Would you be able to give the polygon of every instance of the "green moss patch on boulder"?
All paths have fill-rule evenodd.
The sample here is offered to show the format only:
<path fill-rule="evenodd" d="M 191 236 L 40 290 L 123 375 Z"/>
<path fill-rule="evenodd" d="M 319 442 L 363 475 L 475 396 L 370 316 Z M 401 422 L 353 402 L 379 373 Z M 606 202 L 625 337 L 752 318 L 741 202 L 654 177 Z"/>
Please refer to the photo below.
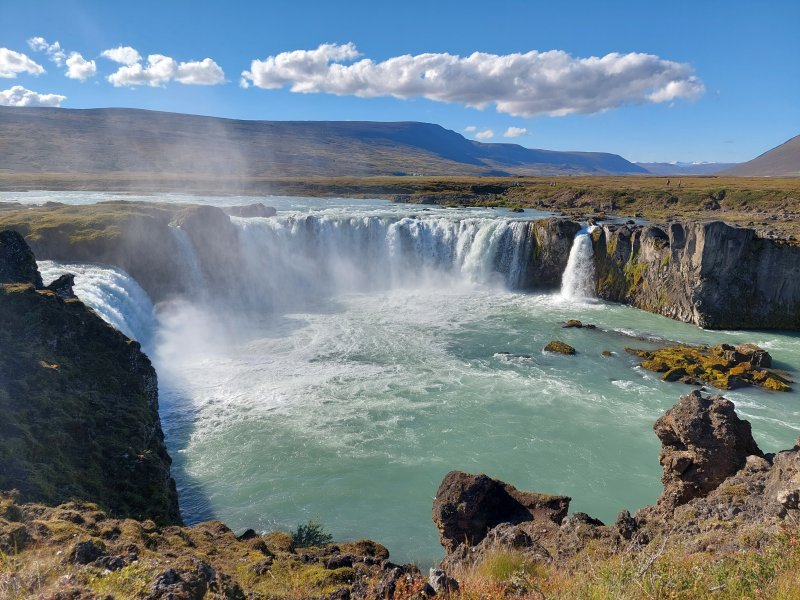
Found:
<path fill-rule="evenodd" d="M 575 348 L 564 342 L 557 340 L 552 340 L 544 347 L 544 351 L 547 352 L 557 353 L 567 355 L 575 355 L 576 351 Z"/>
<path fill-rule="evenodd" d="M 645 369 L 662 374 L 661 379 L 665 381 L 678 381 L 692 385 L 697 385 L 701 382 L 726 390 L 752 385 L 775 391 L 790 391 L 792 381 L 786 376 L 764 367 L 772 365 L 772 359 L 768 352 L 753 344 L 743 344 L 735 347 L 727 344 L 712 347 L 704 346 L 676 345 L 649 351 L 630 348 L 626 348 L 627 352 L 643 359 L 641 365 Z"/>

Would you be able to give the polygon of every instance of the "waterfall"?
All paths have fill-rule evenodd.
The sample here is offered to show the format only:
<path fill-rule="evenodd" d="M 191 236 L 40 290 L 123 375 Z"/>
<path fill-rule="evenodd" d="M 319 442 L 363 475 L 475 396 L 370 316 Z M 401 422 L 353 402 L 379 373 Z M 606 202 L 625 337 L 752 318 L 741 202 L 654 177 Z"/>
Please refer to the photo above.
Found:
<path fill-rule="evenodd" d="M 299 300 L 342 292 L 365 292 L 398 288 L 415 288 L 428 286 L 501 285 L 513 290 L 524 284 L 532 256 L 532 239 L 529 221 L 494 219 L 418 217 L 292 215 L 258 219 L 232 219 L 238 228 L 245 279 L 252 288 L 249 293 L 263 301 L 266 295 L 272 305 L 289 305 Z"/>
<path fill-rule="evenodd" d="M 561 296 L 567 299 L 582 299 L 594 297 L 594 271 L 593 248 L 591 234 L 596 226 L 591 226 L 587 229 L 583 229 L 576 234 L 570 252 L 567 265 L 562 279 Z"/>
<path fill-rule="evenodd" d="M 183 272 L 185 288 L 195 294 L 202 294 L 206 288 L 205 281 L 198 259 L 191 241 L 185 231 L 178 225 L 170 222 L 169 227 L 179 249 L 182 263 L 184 268 Z"/>
<path fill-rule="evenodd" d="M 156 323 L 153 306 L 148 295 L 133 278 L 123 271 L 112 267 L 82 263 L 61 263 L 47 260 L 36 262 L 46 285 L 65 273 L 74 273 L 75 277 L 74 291 L 81 301 L 93 309 L 103 319 L 129 337 L 138 341 L 146 348 L 151 342 L 155 331 Z"/>

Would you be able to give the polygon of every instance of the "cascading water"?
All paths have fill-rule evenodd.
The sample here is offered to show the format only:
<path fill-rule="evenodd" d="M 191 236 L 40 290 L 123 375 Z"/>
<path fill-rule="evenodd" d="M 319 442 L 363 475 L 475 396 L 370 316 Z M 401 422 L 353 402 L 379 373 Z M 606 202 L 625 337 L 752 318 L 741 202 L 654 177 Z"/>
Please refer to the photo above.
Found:
<path fill-rule="evenodd" d="M 79 298 L 98 313 L 100 317 L 129 337 L 138 341 L 146 348 L 151 344 L 157 326 L 153 306 L 148 295 L 134 279 L 121 270 L 112 267 L 80 263 L 62 263 L 45 260 L 37 263 L 44 282 L 49 283 L 65 273 L 71 273 L 75 275 L 74 291 Z"/>
<path fill-rule="evenodd" d="M 266 219 L 233 219 L 239 229 L 240 243 L 248 284 L 260 298 L 269 297 L 272 306 L 283 306 L 327 294 L 447 285 L 454 286 L 466 284 L 503 285 L 513 290 L 523 283 L 532 254 L 532 242 L 529 222 L 502 219 L 398 218 L 371 216 L 350 217 L 305 215 Z"/>
<path fill-rule="evenodd" d="M 590 226 L 589 228 L 580 230 L 576 235 L 573 242 L 565 271 L 562 278 L 561 296 L 566 299 L 576 300 L 594 297 L 594 271 L 593 248 L 591 234 L 597 226 Z"/>

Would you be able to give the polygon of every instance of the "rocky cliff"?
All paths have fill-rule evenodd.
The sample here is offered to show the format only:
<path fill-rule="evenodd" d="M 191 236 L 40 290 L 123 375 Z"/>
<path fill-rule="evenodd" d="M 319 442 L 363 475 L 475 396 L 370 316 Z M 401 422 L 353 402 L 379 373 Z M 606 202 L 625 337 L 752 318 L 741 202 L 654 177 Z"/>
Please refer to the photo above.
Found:
<path fill-rule="evenodd" d="M 594 231 L 593 239 L 597 296 L 609 300 L 627 303 L 642 309 L 710 329 L 800 329 L 800 247 L 778 240 L 761 238 L 751 229 L 730 226 L 720 221 L 706 222 L 671 223 L 667 226 L 603 226 Z"/>
<path fill-rule="evenodd" d="M 71 278 L 60 278 L 54 288 L 43 288 L 33 255 L 20 234 L 4 230 L 0 237 L 0 324 L 0 490 L 17 489 L 20 500 L 59 503 L 76 498 L 96 502 L 115 516 L 152 519 L 161 524 L 180 523 L 175 483 L 170 476 L 170 459 L 165 447 L 158 412 L 158 389 L 156 373 L 137 343 L 115 330 L 71 294 Z"/>

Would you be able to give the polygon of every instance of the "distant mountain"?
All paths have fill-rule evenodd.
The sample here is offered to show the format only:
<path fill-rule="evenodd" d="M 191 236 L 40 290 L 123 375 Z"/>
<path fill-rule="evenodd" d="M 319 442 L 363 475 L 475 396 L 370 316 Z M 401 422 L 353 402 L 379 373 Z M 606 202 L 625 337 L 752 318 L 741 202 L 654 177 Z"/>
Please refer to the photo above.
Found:
<path fill-rule="evenodd" d="M 725 175 L 742 176 L 795 177 L 800 176 L 800 134 L 790 139 L 786 142 L 762 154 L 754 159 L 736 166 L 721 173 Z"/>
<path fill-rule="evenodd" d="M 99 173 L 188 174 L 233 177 L 421 175 L 511 175 L 643 174 L 647 171 L 615 154 L 588 152 L 565 152 L 529 149 L 513 144 L 489 144 L 468 140 L 461 135 L 434 124 L 411 122 L 247 121 L 119 108 L 79 110 L 73 109 L 0 107 L 0 172 L 95 174 Z"/>
<path fill-rule="evenodd" d="M 730 168 L 736 166 L 738 163 L 687 163 L 683 162 L 667 163 L 649 163 L 637 162 L 636 165 L 641 167 L 650 173 L 657 175 L 669 176 L 684 175 L 711 175 Z"/>

